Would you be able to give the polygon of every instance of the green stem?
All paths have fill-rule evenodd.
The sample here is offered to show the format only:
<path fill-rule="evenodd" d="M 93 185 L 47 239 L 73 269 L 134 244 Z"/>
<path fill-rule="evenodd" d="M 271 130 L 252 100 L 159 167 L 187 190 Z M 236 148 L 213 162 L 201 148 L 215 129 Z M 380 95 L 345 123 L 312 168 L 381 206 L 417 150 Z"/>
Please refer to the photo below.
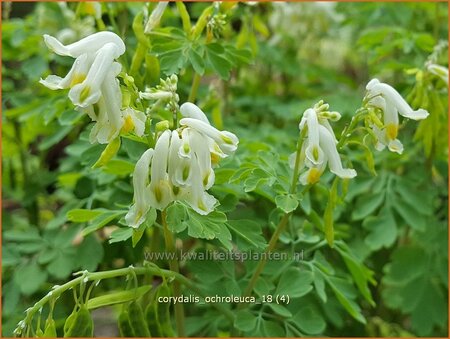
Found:
<path fill-rule="evenodd" d="M 336 146 L 338 150 L 342 147 L 348 138 L 350 137 L 356 126 L 359 122 L 361 118 L 363 118 L 365 113 L 367 113 L 366 109 L 362 108 L 363 109 L 359 109 L 353 117 L 349 125 L 345 127 L 342 133 L 342 135 L 339 141 Z"/>
<path fill-rule="evenodd" d="M 188 98 L 188 102 L 194 103 L 194 102 L 196 99 L 198 91 L 199 85 L 200 85 L 201 77 L 198 73 L 195 73 L 192 84 L 190 93 Z"/>
<path fill-rule="evenodd" d="M 246 297 L 250 296 L 258 279 L 267 263 L 267 254 L 271 252 L 275 247 L 281 234 L 284 230 L 289 220 L 289 216 L 293 213 L 291 212 L 284 214 L 282 218 L 278 224 L 273 234 L 265 251 L 264 252 L 265 254 L 259 262 L 244 292 L 243 296 Z M 296 190 L 299 175 L 300 159 L 301 152 L 303 141 L 304 136 L 306 129 L 304 129 L 299 135 L 297 146 L 295 162 L 292 181 L 290 188 L 289 193 L 294 194 Z M 242 303 L 238 305 L 238 309 L 243 308 L 246 304 Z"/>
<path fill-rule="evenodd" d="M 169 260 L 169 264 L 170 270 L 178 274 L 179 274 L 179 267 L 178 262 L 176 258 L 176 251 L 175 246 L 174 239 L 172 234 L 168 228 L 166 220 L 166 212 L 164 209 L 161 214 L 163 229 L 164 236 L 166 247 L 169 252 L 173 254 Z M 179 337 L 185 337 L 184 310 L 183 303 L 176 303 L 174 306 L 177 331 Z M 174 297 L 178 297 L 181 296 L 181 287 L 179 281 L 174 281 L 173 287 Z"/>
<path fill-rule="evenodd" d="M 65 292 L 71 289 L 75 290 L 78 285 L 91 281 L 96 281 L 126 276 L 130 274 L 130 269 L 132 269 L 135 275 L 154 275 L 174 280 L 181 283 L 204 299 L 207 295 L 191 281 L 179 273 L 159 268 L 154 266 L 154 267 L 130 267 L 107 271 L 99 272 L 86 272 L 78 277 L 60 286 L 56 287 L 49 293 L 37 302 L 30 308 L 26 312 L 25 323 L 30 324 L 33 317 L 42 308 L 48 303 L 58 298 Z M 230 322 L 234 322 L 234 314 L 228 309 L 217 303 L 211 303 L 212 306 L 225 315 L 225 316 Z"/>
<path fill-rule="evenodd" d="M 139 69 L 142 64 L 144 60 L 147 49 L 147 46 L 139 42 L 138 42 L 136 50 L 132 59 L 131 65 L 130 68 L 130 75 L 134 76 L 135 78 L 138 74 Z"/>

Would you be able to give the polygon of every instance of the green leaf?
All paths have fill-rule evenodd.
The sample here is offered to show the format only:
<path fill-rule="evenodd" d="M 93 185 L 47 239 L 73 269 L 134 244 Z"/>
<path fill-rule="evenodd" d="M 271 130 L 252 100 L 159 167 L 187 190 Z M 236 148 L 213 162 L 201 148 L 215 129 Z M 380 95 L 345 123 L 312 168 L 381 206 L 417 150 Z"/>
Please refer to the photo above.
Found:
<path fill-rule="evenodd" d="M 82 270 L 95 271 L 103 258 L 104 252 L 102 244 L 97 239 L 93 234 L 84 238 L 82 243 L 77 248 L 76 262 Z"/>
<path fill-rule="evenodd" d="M 247 310 L 239 310 L 236 314 L 234 323 L 234 327 L 239 330 L 242 331 L 249 332 L 254 330 L 256 326 L 257 322 L 257 318 L 254 314 Z"/>
<path fill-rule="evenodd" d="M 299 200 L 298 200 L 296 195 L 292 194 L 286 194 L 284 195 L 280 195 L 276 196 L 275 200 L 277 207 L 284 211 L 285 213 L 289 213 L 293 211 L 297 208 L 299 204 Z"/>
<path fill-rule="evenodd" d="M 43 151 L 47 150 L 51 147 L 59 142 L 71 132 L 72 128 L 72 126 L 65 126 L 61 128 L 60 128 L 54 133 L 47 137 L 41 142 L 39 143 L 38 147 L 39 151 Z"/>
<path fill-rule="evenodd" d="M 292 313 L 285 307 L 281 305 L 274 303 L 268 303 L 269 307 L 277 314 L 281 316 L 281 317 L 288 318 L 292 317 Z"/>
<path fill-rule="evenodd" d="M 69 211 L 68 211 L 66 216 L 69 221 L 81 223 L 89 221 L 100 215 L 108 211 L 104 209 L 87 210 L 89 209 L 74 209 Z"/>
<path fill-rule="evenodd" d="M 350 298 L 348 292 L 351 287 L 348 282 L 344 281 L 344 280 L 332 277 L 327 277 L 325 280 L 330 286 L 339 302 L 345 309 L 350 315 L 358 321 L 364 324 L 367 322 L 361 312 L 359 305 Z"/>
<path fill-rule="evenodd" d="M 244 250 L 251 248 L 265 248 L 266 244 L 266 240 L 262 235 L 261 225 L 255 221 L 249 220 L 228 220 L 226 225 L 232 232 L 236 234 L 239 249 Z"/>
<path fill-rule="evenodd" d="M 418 231 L 423 231 L 426 229 L 427 221 L 428 217 L 424 216 L 417 211 L 416 207 L 412 207 L 404 202 L 403 200 L 397 199 L 394 202 L 394 208 L 407 224 L 410 227 Z"/>
<path fill-rule="evenodd" d="M 227 249 L 231 250 L 232 246 L 231 241 L 231 234 L 226 225 L 227 219 L 225 214 L 215 210 L 207 215 L 201 215 L 196 212 L 182 203 L 178 202 L 174 202 L 168 209 L 167 213 L 167 221 L 169 229 L 178 232 L 185 230 L 187 228 L 189 236 L 196 238 L 207 239 L 211 240 L 217 238 Z"/>
<path fill-rule="evenodd" d="M 352 214 L 352 220 L 358 220 L 362 219 L 366 217 L 375 211 L 383 202 L 385 197 L 384 192 L 380 192 L 382 193 L 364 195 L 363 197 L 358 200 Z"/>
<path fill-rule="evenodd" d="M 140 228 L 133 228 L 132 240 L 132 244 L 133 248 L 135 247 L 142 237 L 148 227 L 152 227 L 155 222 L 157 217 L 157 213 L 155 208 L 150 208 L 150 209 L 147 214 L 146 219 L 139 227 Z"/>
<path fill-rule="evenodd" d="M 85 236 L 96 231 L 109 223 L 113 220 L 125 214 L 127 212 L 125 211 L 109 211 L 109 212 L 101 214 L 93 219 L 89 226 L 84 229 L 83 228 L 82 235 Z"/>
<path fill-rule="evenodd" d="M 285 337 L 285 332 L 282 326 L 277 323 L 278 322 L 267 320 L 262 320 L 262 324 L 263 332 L 266 337 L 276 337 L 280 338 Z"/>
<path fill-rule="evenodd" d="M 370 290 L 368 286 L 369 283 L 375 284 L 375 280 L 373 278 L 373 272 L 367 268 L 359 261 L 356 258 L 347 245 L 343 243 L 338 243 L 336 248 L 342 257 L 356 284 L 359 290 L 366 300 L 373 306 L 375 306 L 375 302 L 372 298 Z"/>
<path fill-rule="evenodd" d="M 232 65 L 226 58 L 224 54 L 222 54 L 224 51 L 223 47 L 216 43 L 206 45 L 206 51 L 207 59 L 211 67 L 222 79 L 226 80 L 229 78 Z"/>
<path fill-rule="evenodd" d="M 60 279 L 64 279 L 70 275 L 75 268 L 75 253 L 66 252 L 61 251 L 47 266 L 47 270 L 50 274 L 56 278 Z"/>
<path fill-rule="evenodd" d="M 205 65 L 202 56 L 193 49 L 191 48 L 188 53 L 189 60 L 193 67 L 195 72 L 199 74 L 199 75 L 203 75 L 204 73 L 204 69 Z"/>
<path fill-rule="evenodd" d="M 398 232 L 396 223 L 395 219 L 392 214 L 388 209 L 384 209 L 377 217 L 370 216 L 364 220 L 362 226 L 370 232 L 366 237 L 364 241 L 373 251 L 378 250 L 383 247 L 387 248 L 393 245 L 397 237 Z"/>
<path fill-rule="evenodd" d="M 134 170 L 135 164 L 125 160 L 116 159 L 112 159 L 108 163 L 104 165 L 103 170 L 107 173 L 116 175 L 121 176 L 125 176 L 131 174 Z"/>
<path fill-rule="evenodd" d="M 31 261 L 24 265 L 17 268 L 17 269 L 14 273 L 14 279 L 15 283 L 19 286 L 22 293 L 26 295 L 30 295 L 37 291 L 41 286 L 47 279 L 47 274 L 35 261 Z"/>
<path fill-rule="evenodd" d="M 289 295 L 290 298 L 296 298 L 304 296 L 312 290 L 312 285 L 313 277 L 311 271 L 302 270 L 295 268 L 291 267 L 282 274 L 279 282 L 277 287 L 276 294 L 281 295 Z"/>
<path fill-rule="evenodd" d="M 87 303 L 87 307 L 89 310 L 121 303 L 125 303 L 136 299 L 141 297 L 145 294 L 151 290 L 152 286 L 150 285 L 146 285 L 134 289 L 106 294 L 101 296 L 90 299 Z"/>
<path fill-rule="evenodd" d="M 183 231 L 187 228 L 187 224 L 185 222 L 188 218 L 188 214 L 186 206 L 177 202 L 172 203 L 167 209 L 167 215 L 166 220 L 169 230 L 174 233 L 178 233 Z"/>
<path fill-rule="evenodd" d="M 323 332 L 326 327 L 326 323 L 322 316 L 320 311 L 315 307 L 310 304 L 308 305 L 302 305 L 298 311 L 290 322 L 294 325 L 298 327 L 301 331 L 307 334 L 313 335 L 317 335 Z"/>
<path fill-rule="evenodd" d="M 111 234 L 109 242 L 111 244 L 113 243 L 125 241 L 132 237 L 133 233 L 133 228 L 129 227 L 122 227 L 117 229 Z"/>

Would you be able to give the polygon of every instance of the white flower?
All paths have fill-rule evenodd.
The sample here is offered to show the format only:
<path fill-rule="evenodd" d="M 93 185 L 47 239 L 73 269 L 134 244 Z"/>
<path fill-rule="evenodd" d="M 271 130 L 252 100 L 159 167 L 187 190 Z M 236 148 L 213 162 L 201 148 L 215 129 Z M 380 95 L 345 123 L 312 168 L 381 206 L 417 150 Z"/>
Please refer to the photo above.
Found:
<path fill-rule="evenodd" d="M 76 58 L 74 63 L 71 69 L 67 75 L 63 78 L 55 75 L 49 75 L 45 80 L 41 78 L 39 82 L 48 88 L 53 90 L 70 88 L 79 83 L 83 82 L 89 70 L 91 62 L 89 60 L 88 54 L 83 54 Z"/>
<path fill-rule="evenodd" d="M 145 129 L 146 115 L 142 112 L 129 107 L 122 111 L 122 115 L 124 119 L 124 124 L 123 122 L 122 130 L 126 133 L 133 131 L 138 136 L 143 136 Z"/>
<path fill-rule="evenodd" d="M 120 64 L 114 63 L 117 53 L 117 46 L 112 43 L 108 43 L 101 47 L 95 55 L 94 60 L 84 81 L 72 87 L 69 93 L 69 97 L 74 105 L 84 107 L 97 103 L 102 94 L 101 87 L 107 88 L 111 85 L 112 87 L 115 82 L 111 83 L 104 80 L 114 64 L 116 65 L 114 72 Z M 116 75 L 120 72 L 120 68 L 119 68 Z"/>
<path fill-rule="evenodd" d="M 401 115 L 409 119 L 418 120 L 424 119 L 430 114 L 424 109 L 413 110 L 409 105 L 403 98 L 394 88 L 387 84 L 381 82 L 377 79 L 373 79 L 367 84 L 366 88 L 368 92 L 369 97 L 381 96 L 385 99 L 386 103 L 392 110 L 397 112 Z"/>
<path fill-rule="evenodd" d="M 126 223 L 133 228 L 137 228 L 145 219 L 147 213 L 150 208 L 150 204 L 148 196 L 149 167 L 154 153 L 154 149 L 148 149 L 141 157 L 136 164 L 133 175 L 134 201 L 135 202 L 131 207 L 125 218 Z"/>
<path fill-rule="evenodd" d="M 403 145 L 397 138 L 399 126 L 399 121 L 398 114 L 410 119 L 417 120 L 425 119 L 430 114 L 424 109 L 413 110 L 409 105 L 395 89 L 389 85 L 382 83 L 377 79 L 373 79 L 367 84 L 366 88 L 368 92 L 366 96 L 368 100 L 367 106 L 377 108 L 383 112 L 384 127 L 381 129 L 374 125 L 372 127 L 374 133 L 378 138 L 376 148 L 378 150 L 382 150 L 386 146 L 388 146 L 389 150 L 401 154 L 403 151 Z"/>
<path fill-rule="evenodd" d="M 328 109 L 328 106 L 318 107 L 307 109 L 304 113 L 299 126 L 301 132 L 306 129 L 307 135 L 302 145 L 300 152 L 299 166 L 298 170 L 301 171 L 307 166 L 307 170 L 300 175 L 299 180 L 304 186 L 318 182 L 328 163 L 331 172 L 342 178 L 352 178 L 357 175 L 356 171 L 352 169 L 343 168 L 339 153 L 337 152 L 336 139 L 333 130 L 327 119 L 336 119 L 338 112 L 324 112 L 321 110 Z M 295 168 L 295 163 L 296 153 L 293 153 L 289 158 L 290 168 Z"/>
<path fill-rule="evenodd" d="M 448 72 L 448 68 L 435 64 L 431 63 L 427 65 L 427 69 L 428 71 L 436 76 L 446 83 L 448 85 L 449 76 Z"/>
<path fill-rule="evenodd" d="M 121 106 L 122 97 L 118 81 L 116 78 L 121 69 L 121 65 L 118 63 L 114 63 L 105 76 L 104 80 L 101 84 L 100 89 L 103 95 L 99 97 L 98 105 L 99 107 L 99 115 L 96 123 L 91 132 L 90 138 L 91 142 L 97 141 L 100 143 L 107 143 L 117 137 L 121 130 L 124 123 L 124 119 L 120 110 Z"/>
<path fill-rule="evenodd" d="M 44 33 L 44 42 L 50 50 L 61 56 L 69 56 L 76 58 L 83 54 L 94 54 L 105 45 L 109 43 L 115 44 L 117 48 L 115 58 L 117 58 L 125 52 L 125 44 L 119 36 L 112 32 L 102 31 L 103 32 L 98 32 L 88 36 L 76 42 L 66 46 L 62 44 L 55 38 Z"/>
<path fill-rule="evenodd" d="M 233 133 L 226 131 L 220 131 L 208 124 L 200 120 L 191 118 L 184 118 L 180 120 L 180 125 L 189 127 L 196 130 L 202 134 L 214 140 L 225 154 L 230 154 L 234 152 L 237 148 L 239 141 L 237 137 Z"/>
<path fill-rule="evenodd" d="M 122 65 L 114 61 L 125 52 L 125 46 L 121 38 L 114 33 L 105 31 L 93 34 L 67 46 L 63 45 L 55 38 L 44 34 L 44 40 L 47 46 L 57 54 L 76 58 L 71 70 L 64 78 L 54 75 L 48 76 L 45 80 L 41 79 L 40 83 L 51 89 L 70 89 L 68 95 L 71 101 L 76 107 L 75 109 L 86 113 L 95 123 L 91 131 L 90 142 L 108 143 L 119 135 L 121 131 L 128 133 L 132 131 L 138 136 L 142 136 L 145 130 L 146 115 L 129 107 L 122 110 L 122 95 L 119 82 L 116 78 L 121 71 Z M 94 5 L 94 9 L 99 7 Z"/>
<path fill-rule="evenodd" d="M 193 175 L 191 185 L 188 190 L 184 199 L 196 212 L 202 215 L 206 215 L 213 211 L 217 201 L 214 197 L 206 192 L 204 188 L 201 176 L 197 175 Z M 198 162 L 194 161 L 193 164 L 193 171 L 197 174 L 200 170 Z"/>
<path fill-rule="evenodd" d="M 206 191 L 214 185 L 215 175 L 212 167 L 215 154 L 225 155 L 220 147 L 224 147 L 228 155 L 237 147 L 238 139 L 234 134 L 224 131 L 219 131 L 210 125 L 206 116 L 196 105 L 189 103 L 185 103 L 180 108 L 181 114 L 185 117 L 180 127 L 176 131 L 164 130 L 156 141 L 155 150 L 151 149 L 142 155 L 136 166 L 133 178 L 133 184 L 135 191 L 134 202 L 126 217 L 127 224 L 132 227 L 138 227 L 145 219 L 145 215 L 150 207 L 163 210 L 172 202 L 176 200 L 185 202 L 199 214 L 205 215 L 213 211 L 217 203 L 216 199 Z M 226 142 L 227 137 L 232 142 Z"/>
<path fill-rule="evenodd" d="M 167 1 L 162 1 L 164 2 L 159 2 L 155 9 L 152 12 L 146 25 L 144 32 L 147 34 L 151 32 L 159 23 L 164 12 L 169 2 Z"/>
<path fill-rule="evenodd" d="M 171 132 L 168 129 L 161 134 L 156 143 L 151 168 L 151 180 L 149 188 L 150 192 L 149 198 L 151 206 L 152 206 L 159 210 L 163 210 L 172 200 L 172 190 L 167 171 L 169 147 L 170 145 Z"/>

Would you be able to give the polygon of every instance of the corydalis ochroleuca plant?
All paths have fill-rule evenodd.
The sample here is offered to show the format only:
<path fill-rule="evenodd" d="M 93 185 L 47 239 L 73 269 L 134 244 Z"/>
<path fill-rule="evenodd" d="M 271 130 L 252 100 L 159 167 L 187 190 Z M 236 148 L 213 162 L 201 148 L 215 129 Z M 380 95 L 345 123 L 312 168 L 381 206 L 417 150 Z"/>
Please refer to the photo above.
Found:
<path fill-rule="evenodd" d="M 114 33 L 105 31 L 90 35 L 76 42 L 66 46 L 62 44 L 55 38 L 44 34 L 44 40 L 49 49 L 62 56 L 69 56 L 76 59 L 70 71 L 64 78 L 54 75 L 50 75 L 45 79 L 41 79 L 40 83 L 53 90 L 64 89 L 69 89 L 68 96 L 77 109 L 88 114 L 91 119 L 96 122 L 89 137 L 91 142 L 108 143 L 119 135 L 122 128 L 126 132 L 134 131 L 137 135 L 142 135 L 144 131 L 145 118 L 144 114 L 129 107 L 122 111 L 122 95 L 117 77 L 121 70 L 121 64 L 115 61 L 125 52 L 125 46 L 121 38 Z"/>
<path fill-rule="evenodd" d="M 353 178 L 357 174 L 355 170 L 343 168 L 341 160 L 337 148 L 337 141 L 329 120 L 335 121 L 339 120 L 341 116 L 338 112 L 332 112 L 328 111 L 329 106 L 321 101 L 312 108 L 307 109 L 303 114 L 302 118 L 299 125 L 300 133 L 306 136 L 302 144 L 299 161 L 300 161 L 298 170 L 301 171 L 306 167 L 306 171 L 300 175 L 299 180 L 304 185 L 309 185 L 318 182 L 328 163 L 331 172 L 342 178 Z M 290 157 L 290 166 L 294 168 L 295 159 L 298 154 L 294 153 Z"/>
<path fill-rule="evenodd" d="M 364 101 L 369 109 L 373 109 L 378 118 L 383 117 L 383 122 L 380 127 L 373 123 L 370 125 L 377 139 L 376 148 L 379 152 L 387 146 L 390 151 L 402 154 L 403 150 L 403 144 L 397 139 L 399 126 L 399 114 L 406 118 L 417 120 L 425 119 L 429 114 L 426 110 L 422 109 L 414 110 L 411 107 L 395 89 L 389 85 L 381 82 L 377 79 L 373 79 L 366 85 L 367 93 Z"/>
<path fill-rule="evenodd" d="M 184 201 L 200 214 L 205 215 L 214 210 L 217 200 L 206 191 L 214 184 L 215 177 L 213 167 L 219 160 L 231 154 L 237 149 L 238 139 L 233 133 L 226 131 L 219 131 L 211 125 L 202 110 L 192 103 L 185 103 L 179 108 L 183 117 L 180 121 L 180 127 L 174 131 L 166 130 L 159 135 L 154 148 L 147 149 L 137 163 L 133 174 L 134 202 L 125 218 L 128 225 L 135 228 L 144 222 L 147 213 L 151 207 L 161 210 L 166 208 L 173 201 Z"/>

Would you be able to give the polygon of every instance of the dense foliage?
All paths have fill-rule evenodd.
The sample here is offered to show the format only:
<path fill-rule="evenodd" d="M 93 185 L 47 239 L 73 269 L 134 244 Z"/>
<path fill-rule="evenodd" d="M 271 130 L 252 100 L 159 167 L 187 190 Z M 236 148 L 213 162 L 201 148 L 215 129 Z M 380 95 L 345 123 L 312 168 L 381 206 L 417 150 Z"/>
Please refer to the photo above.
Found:
<path fill-rule="evenodd" d="M 4 3 L 2 30 L 2 324 L 3 336 L 116 336 L 289 336 L 446 336 L 448 332 L 448 113 L 448 8 L 446 3 L 170 3 L 157 20 L 158 3 L 42 3 Z M 148 205 L 140 223 L 129 225 L 130 206 L 137 200 L 138 161 L 149 148 L 156 148 L 166 130 L 187 130 L 179 107 L 186 102 L 196 103 L 222 135 L 239 137 L 221 146 L 238 145 L 214 167 L 215 180 L 207 190 L 217 202 L 207 213 L 189 198 L 172 199 L 167 206 Z M 51 74 L 64 77 L 72 67 L 73 58 L 54 54 L 44 42 L 43 34 L 56 37 L 65 45 L 105 29 L 116 34 L 125 42 L 126 52 L 114 58 L 122 65 L 117 77 L 122 99 L 121 112 L 144 112 L 140 131 L 139 118 L 105 142 L 84 109 L 76 109 L 66 90 L 52 91 L 38 82 Z M 398 132 L 404 151 L 400 152 L 395 143 L 380 151 L 378 128 L 389 131 L 379 113 L 387 114 L 388 108 L 372 102 L 365 86 L 373 77 L 395 88 L 416 111 L 426 110 L 430 115 L 417 121 L 401 117 Z M 321 177 L 315 164 L 305 165 L 312 171 L 307 179 L 299 173 L 303 143 L 311 143 L 312 120 L 299 132 L 299 123 L 309 107 L 323 121 L 332 121 L 342 165 L 353 172 L 335 172 L 331 154 L 325 152 L 329 167 Z M 205 254 L 215 251 L 225 253 L 261 253 L 265 251 L 288 255 L 286 260 L 190 260 L 148 256 L 163 251 Z M 253 296 L 262 303 L 157 303 L 157 299 L 180 296 Z"/>

